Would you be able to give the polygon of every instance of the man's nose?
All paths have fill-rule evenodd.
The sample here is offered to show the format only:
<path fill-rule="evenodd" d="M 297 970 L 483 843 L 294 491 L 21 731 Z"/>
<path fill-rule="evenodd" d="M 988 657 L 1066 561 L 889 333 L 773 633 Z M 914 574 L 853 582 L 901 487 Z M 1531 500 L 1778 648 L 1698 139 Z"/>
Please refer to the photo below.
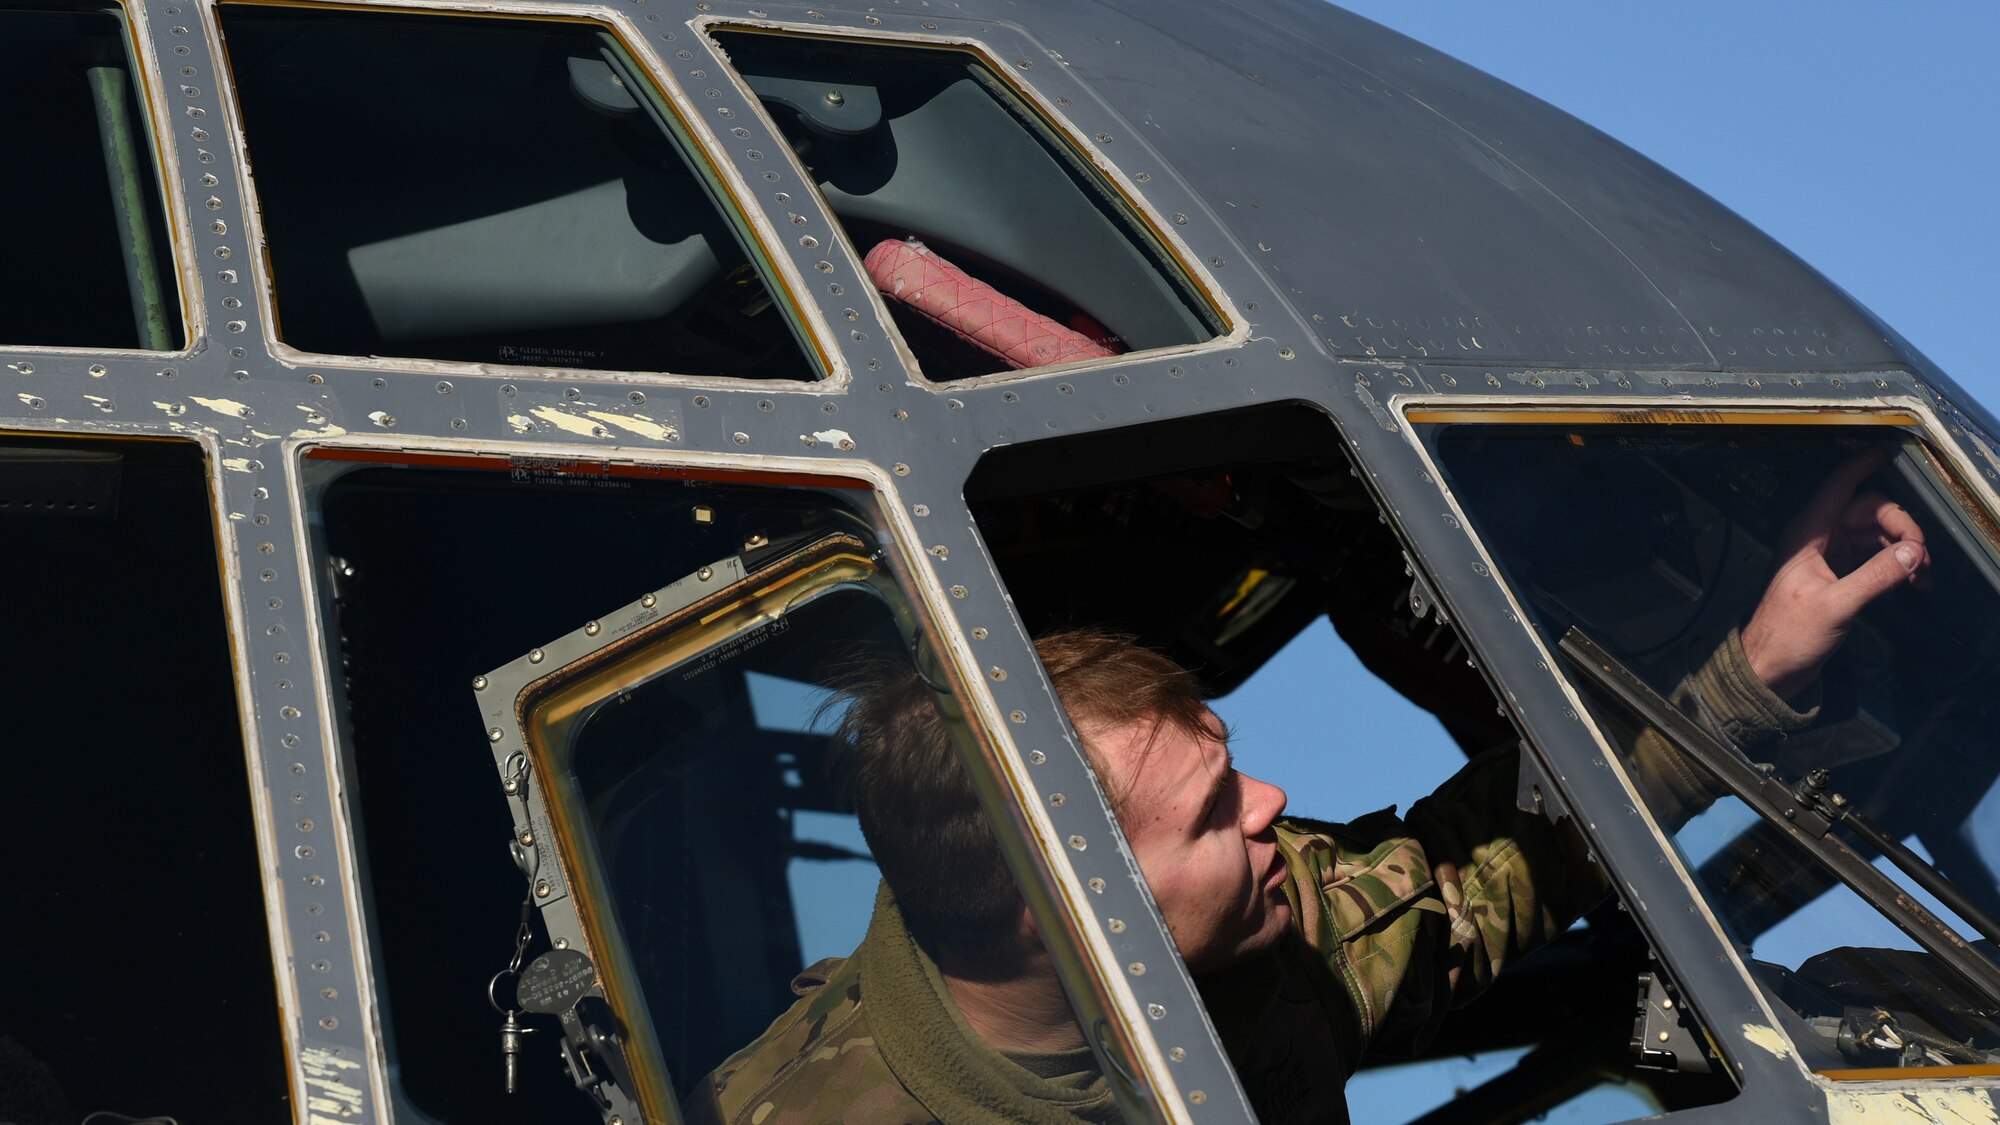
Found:
<path fill-rule="evenodd" d="M 1286 792 L 1278 786 L 1247 775 L 1240 775 L 1242 788 L 1243 816 L 1242 828 L 1246 836 L 1263 833 L 1283 811 L 1288 801 Z"/>

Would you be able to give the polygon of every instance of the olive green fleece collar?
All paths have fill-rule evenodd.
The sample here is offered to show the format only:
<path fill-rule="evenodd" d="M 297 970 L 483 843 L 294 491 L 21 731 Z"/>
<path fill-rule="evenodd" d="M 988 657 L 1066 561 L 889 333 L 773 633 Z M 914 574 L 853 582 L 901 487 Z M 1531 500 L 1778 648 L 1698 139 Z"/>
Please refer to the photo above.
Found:
<path fill-rule="evenodd" d="M 950 998 L 936 967 L 907 932 L 886 883 L 879 890 L 867 936 L 856 951 L 864 1006 L 870 1009 L 868 1023 L 884 1062 L 906 1090 L 945 1125 L 1114 1125 L 1123 1120 L 1102 1074 L 1081 1091 L 1070 1081 L 1043 1079 L 982 1043 Z"/>

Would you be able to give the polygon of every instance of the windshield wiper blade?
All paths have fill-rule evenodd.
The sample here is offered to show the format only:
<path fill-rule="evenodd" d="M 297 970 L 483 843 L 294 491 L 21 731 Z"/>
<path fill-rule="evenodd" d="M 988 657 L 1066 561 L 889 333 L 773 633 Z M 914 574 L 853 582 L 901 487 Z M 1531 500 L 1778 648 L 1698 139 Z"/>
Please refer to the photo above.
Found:
<path fill-rule="evenodd" d="M 1994 923 L 1974 906 L 1969 912 L 1959 907 L 1973 905 L 1936 870 L 1853 811 L 1826 798 L 1824 771 L 1815 771 L 1815 778 L 1793 786 L 1752 764 L 1741 753 L 1717 740 L 1574 626 L 1560 640 L 1559 649 L 1577 670 L 1628 708 L 1687 757 L 1810 854 L 1862 898 L 2000 1010 L 2000 967 L 1875 867 L 1830 833 L 1834 823 L 1845 823 L 1983 933 Z"/>

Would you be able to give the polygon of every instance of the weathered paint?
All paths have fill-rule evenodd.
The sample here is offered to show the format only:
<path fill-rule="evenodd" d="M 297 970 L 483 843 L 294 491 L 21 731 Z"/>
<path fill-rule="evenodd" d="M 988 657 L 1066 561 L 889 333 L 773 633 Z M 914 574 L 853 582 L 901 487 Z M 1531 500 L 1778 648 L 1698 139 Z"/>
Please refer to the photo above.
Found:
<path fill-rule="evenodd" d="M 1828 1093 L 1827 1125 L 1917 1125 L 1922 1122 L 1937 1125 L 2000 1125 L 2000 1114 L 1986 1089 L 1967 1089 L 1860 1091 L 1835 1090 Z"/>
<path fill-rule="evenodd" d="M 530 412 L 535 417 L 541 419 L 566 432 L 582 436 L 598 436 L 600 428 L 595 422 L 552 406 L 534 407 Z"/>
<path fill-rule="evenodd" d="M 1746 1041 L 1780 1059 L 1790 1058 L 1790 1047 L 1784 1036 L 1774 1028 L 1764 1025 L 1745 1023 L 1743 1027 L 1743 1035 Z"/>
<path fill-rule="evenodd" d="M 587 410 L 585 415 L 602 423 L 634 435 L 657 441 L 678 441 L 680 436 L 676 428 L 643 415 L 621 415 L 613 412 L 600 410 Z"/>
<path fill-rule="evenodd" d="M 221 462 L 225 470 L 232 472 L 248 473 L 253 471 L 250 458 L 224 458 Z"/>
<path fill-rule="evenodd" d="M 854 448 L 852 436 L 846 431 L 839 429 L 830 429 L 815 432 L 809 436 L 813 442 L 834 445 L 843 449 L 850 449 Z"/>
<path fill-rule="evenodd" d="M 235 418 L 248 417 L 252 411 L 244 404 L 227 398 L 206 398 L 192 395 L 189 400 L 213 412 Z"/>
<path fill-rule="evenodd" d="M 359 1080 L 361 1064 L 357 1061 L 340 1057 L 331 1048 L 309 1047 L 302 1049 L 300 1057 L 308 1125 L 336 1125 L 362 1119 L 364 1098 L 362 1087 L 347 1080 Z"/>

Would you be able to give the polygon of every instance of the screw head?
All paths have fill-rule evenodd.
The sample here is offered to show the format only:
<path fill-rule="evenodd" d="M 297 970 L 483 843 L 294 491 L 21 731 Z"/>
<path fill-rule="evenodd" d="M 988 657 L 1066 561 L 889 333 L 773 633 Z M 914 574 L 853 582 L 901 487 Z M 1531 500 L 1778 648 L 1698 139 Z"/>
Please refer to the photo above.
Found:
<path fill-rule="evenodd" d="M 824 96 L 824 100 L 828 105 L 836 107 L 842 106 L 845 100 L 844 95 L 840 90 L 829 90 Z"/>
<path fill-rule="evenodd" d="M 472 682 L 472 685 L 476 691 L 483 691 L 487 686 L 487 679 L 483 676 L 475 676 Z"/>

